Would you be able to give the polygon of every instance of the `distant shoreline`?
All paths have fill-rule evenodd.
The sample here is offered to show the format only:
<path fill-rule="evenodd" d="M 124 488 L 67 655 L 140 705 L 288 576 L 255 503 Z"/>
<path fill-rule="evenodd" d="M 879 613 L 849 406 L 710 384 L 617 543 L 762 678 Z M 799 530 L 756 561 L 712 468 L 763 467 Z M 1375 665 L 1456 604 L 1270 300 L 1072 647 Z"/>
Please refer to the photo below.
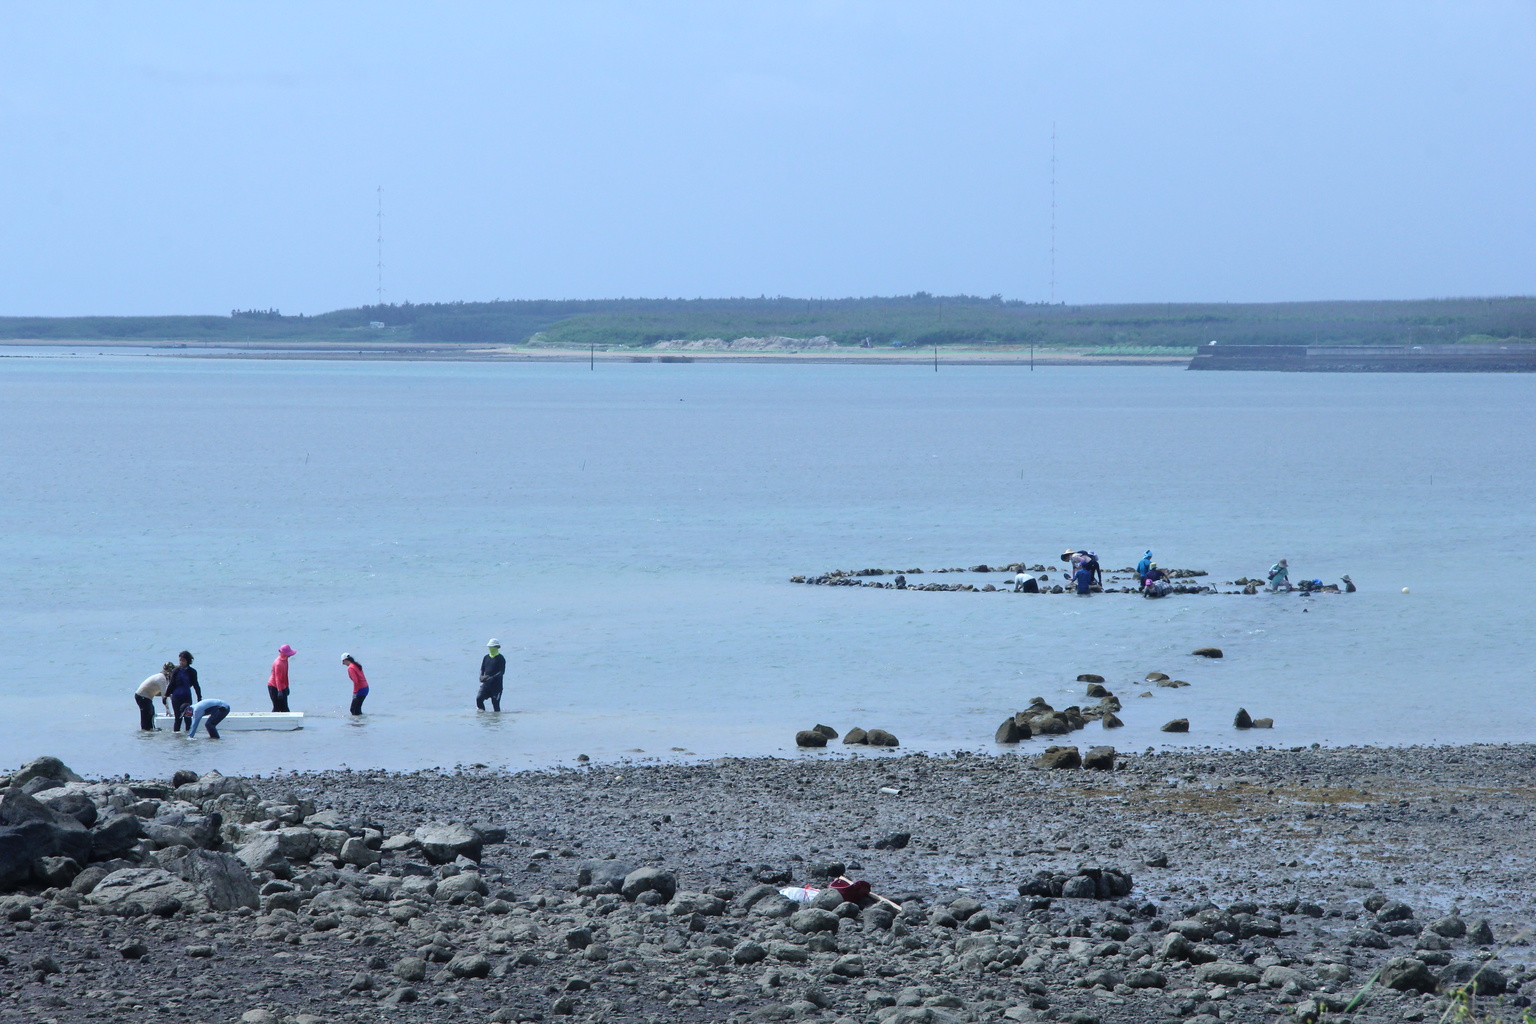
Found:
<path fill-rule="evenodd" d="M 628 363 L 709 363 L 887 365 L 933 365 L 934 350 L 897 352 L 889 350 L 752 351 L 748 352 L 621 350 L 595 351 L 515 346 L 476 347 L 459 345 L 379 344 L 363 347 L 327 342 L 298 344 L 209 342 L 196 344 L 134 341 L 0 339 L 0 358 L 11 348 L 45 348 L 152 349 L 144 355 L 179 358 L 296 360 L 510 362 L 566 363 L 581 362 Z M 1062 366 L 1188 366 L 1189 355 L 1159 356 L 1091 355 L 1091 348 L 1056 348 L 1019 351 L 1011 347 L 1004 351 L 981 351 L 974 349 L 940 349 L 937 356 L 939 365 Z"/>

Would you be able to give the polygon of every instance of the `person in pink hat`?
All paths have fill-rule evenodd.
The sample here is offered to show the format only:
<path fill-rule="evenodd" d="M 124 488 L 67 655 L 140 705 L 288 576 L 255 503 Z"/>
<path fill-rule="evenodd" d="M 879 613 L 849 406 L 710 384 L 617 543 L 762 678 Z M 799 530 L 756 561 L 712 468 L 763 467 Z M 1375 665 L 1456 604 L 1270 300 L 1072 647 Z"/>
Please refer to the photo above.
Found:
<path fill-rule="evenodd" d="M 292 647 L 285 643 L 278 649 L 278 656 L 273 663 L 268 684 L 268 689 L 273 712 L 288 712 L 289 683 L 288 660 L 297 653 Z"/>

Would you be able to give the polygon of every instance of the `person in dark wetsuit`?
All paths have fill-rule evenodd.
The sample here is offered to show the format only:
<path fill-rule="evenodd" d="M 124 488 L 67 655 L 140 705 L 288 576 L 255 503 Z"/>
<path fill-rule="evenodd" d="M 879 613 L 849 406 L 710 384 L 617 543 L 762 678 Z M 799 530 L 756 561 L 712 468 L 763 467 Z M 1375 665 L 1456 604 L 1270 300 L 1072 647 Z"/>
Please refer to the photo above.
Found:
<path fill-rule="evenodd" d="M 488 653 L 483 657 L 480 674 L 480 687 L 476 699 L 477 709 L 483 711 L 485 703 L 489 699 L 495 712 L 501 712 L 500 702 L 503 690 L 503 681 L 506 664 L 506 659 L 500 652 L 499 640 L 493 639 L 487 643 Z"/>
<path fill-rule="evenodd" d="M 188 651 L 183 650 L 178 657 L 178 665 L 172 673 L 167 692 L 172 708 L 173 731 L 181 731 L 184 718 L 184 709 L 191 707 L 194 693 L 197 701 L 201 701 L 203 698 L 196 670 L 192 667 L 193 655 Z"/>

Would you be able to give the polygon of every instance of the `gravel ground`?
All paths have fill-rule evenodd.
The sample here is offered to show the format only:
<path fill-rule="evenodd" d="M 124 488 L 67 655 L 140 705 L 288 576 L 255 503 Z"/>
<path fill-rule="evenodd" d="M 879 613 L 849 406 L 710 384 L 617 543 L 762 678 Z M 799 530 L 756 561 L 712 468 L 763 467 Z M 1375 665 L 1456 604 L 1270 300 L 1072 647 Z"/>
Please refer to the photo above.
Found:
<path fill-rule="evenodd" d="M 1027 752 L 990 756 L 816 753 L 793 759 L 732 759 L 690 764 L 618 764 L 511 774 L 472 769 L 448 773 L 325 772 L 246 780 L 255 788 L 209 800 L 197 785 L 162 794 L 142 782 L 134 814 L 195 832 L 217 808 L 217 836 L 206 843 L 254 864 L 261 908 L 211 909 L 185 891 L 176 905 L 108 901 L 82 874 L 71 888 L 30 887 L 0 900 L 0 1020 L 170 1019 L 196 1021 L 696 1021 L 808 1019 L 835 1022 L 1062 1021 L 1437 1020 L 1476 970 L 1477 1014 L 1515 1020 L 1536 992 L 1527 928 L 1536 917 L 1530 838 L 1534 746 L 1184 752 L 1120 756 L 1118 771 L 1040 770 Z M 842 906 L 830 894 L 805 907 L 777 895 L 788 884 L 820 885 L 840 869 L 902 906 Z M 176 865 L 186 849 L 163 827 L 112 867 Z M 460 859 L 417 828 L 429 822 L 474 824 L 486 841 L 476 863 L 473 831 Z"/>

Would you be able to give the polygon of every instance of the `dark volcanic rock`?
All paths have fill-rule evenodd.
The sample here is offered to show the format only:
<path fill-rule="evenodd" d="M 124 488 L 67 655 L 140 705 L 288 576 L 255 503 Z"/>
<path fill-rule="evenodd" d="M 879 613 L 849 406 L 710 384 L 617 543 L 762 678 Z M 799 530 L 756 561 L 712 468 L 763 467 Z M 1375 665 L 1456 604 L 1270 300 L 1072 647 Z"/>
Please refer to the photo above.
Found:
<path fill-rule="evenodd" d="M 1219 659 L 1223 657 L 1223 652 L 1220 648 L 1210 647 L 1197 648 L 1192 652 L 1194 655 L 1214 659 Z"/>
<path fill-rule="evenodd" d="M 1089 749 L 1082 759 L 1082 767 L 1090 769 L 1113 771 L 1115 766 L 1116 750 L 1111 746 L 1097 746 Z"/>
<path fill-rule="evenodd" d="M 647 867 L 636 869 L 626 876 L 621 888 L 621 893 L 626 900 L 635 901 L 642 893 L 653 891 L 660 893 L 664 901 L 670 900 L 677 890 L 676 877 L 671 873 L 659 868 Z"/>
<path fill-rule="evenodd" d="M 1036 762 L 1038 766 L 1048 769 L 1070 769 L 1082 767 L 1082 758 L 1077 747 L 1073 746 L 1049 746 L 1041 753 Z"/>
<path fill-rule="evenodd" d="M 1253 727 L 1253 720 L 1245 708 L 1239 708 L 1234 718 L 1234 727 L 1240 730 L 1245 730 Z"/>
<path fill-rule="evenodd" d="M 1160 727 L 1160 731 L 1171 733 L 1187 733 L 1189 730 L 1189 720 L 1180 718 L 1173 720 Z"/>
<path fill-rule="evenodd" d="M 896 747 L 900 744 L 894 735 L 883 729 L 868 730 L 867 739 L 868 744 L 872 746 L 889 747 Z"/>
<path fill-rule="evenodd" d="M 801 730 L 796 733 L 795 740 L 796 746 L 802 748 L 822 748 L 826 746 L 828 738 L 823 733 L 813 730 Z"/>
<path fill-rule="evenodd" d="M 1431 992 L 1436 988 L 1438 981 L 1423 961 L 1409 957 L 1396 957 L 1387 961 L 1380 970 L 1379 981 L 1383 987 L 1401 991 Z"/>
<path fill-rule="evenodd" d="M 1009 717 L 997 728 L 994 739 L 995 743 L 1006 744 L 1017 743 L 1029 733 L 1021 731 L 1019 725 L 1013 717 Z"/>
<path fill-rule="evenodd" d="M 836 730 L 829 726 L 821 724 L 818 724 L 813 727 L 813 731 L 820 733 L 829 740 L 837 739 L 839 734 Z"/>
<path fill-rule="evenodd" d="M 867 745 L 868 741 L 868 734 L 864 729 L 856 727 L 845 733 L 842 742 L 846 745 Z"/>

